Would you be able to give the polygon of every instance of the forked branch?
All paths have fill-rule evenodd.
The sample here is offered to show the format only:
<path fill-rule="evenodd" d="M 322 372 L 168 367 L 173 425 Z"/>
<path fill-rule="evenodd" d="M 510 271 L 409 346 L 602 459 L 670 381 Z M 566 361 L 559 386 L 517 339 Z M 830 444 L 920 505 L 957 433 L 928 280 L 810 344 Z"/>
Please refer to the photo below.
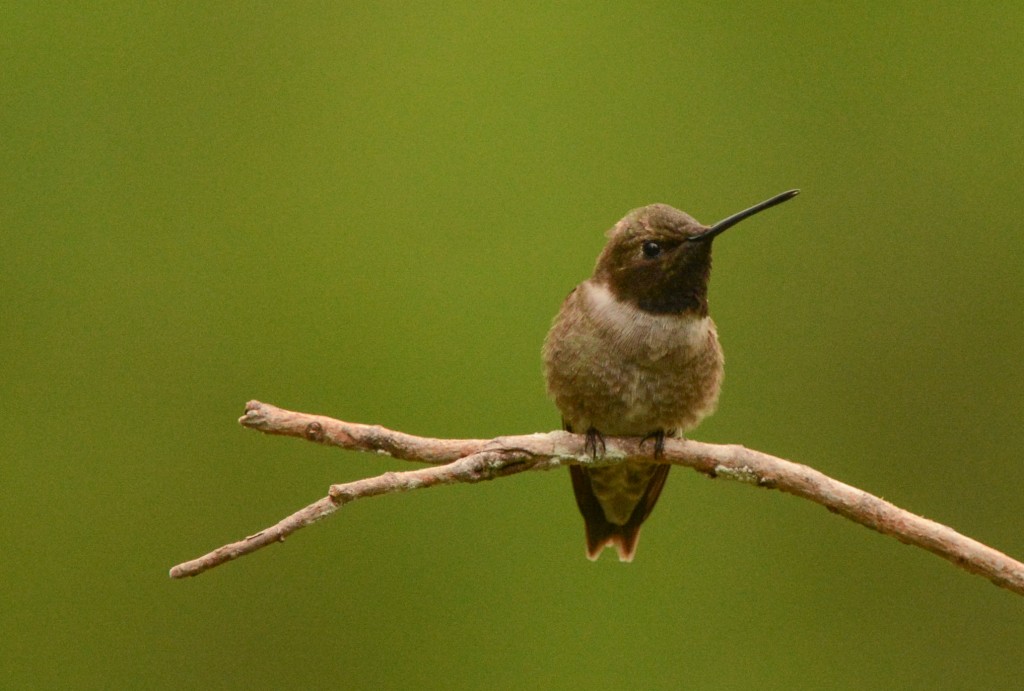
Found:
<path fill-rule="evenodd" d="M 605 455 L 595 462 L 585 451 L 585 436 L 562 432 L 502 437 L 489 440 L 456 440 L 423 438 L 369 425 L 344 422 L 326 417 L 289 411 L 251 400 L 239 421 L 243 426 L 270 434 L 293 436 L 346 449 L 383 453 L 399 459 L 427 463 L 432 466 L 404 472 L 394 472 L 330 487 L 328 495 L 267 529 L 170 569 L 172 579 L 192 576 L 283 539 L 290 534 L 337 511 L 342 506 L 357 499 L 445 484 L 473 483 L 531 470 L 544 470 L 569 465 L 651 460 L 651 448 L 636 438 L 605 438 Z M 688 467 L 711 477 L 732 479 L 805 498 L 862 525 L 938 555 L 1015 593 L 1024 594 L 1024 565 L 1002 553 L 938 523 L 910 513 L 875 496 L 831 478 L 811 468 L 737 445 L 717 445 L 688 440 L 665 440 L 663 462 Z"/>

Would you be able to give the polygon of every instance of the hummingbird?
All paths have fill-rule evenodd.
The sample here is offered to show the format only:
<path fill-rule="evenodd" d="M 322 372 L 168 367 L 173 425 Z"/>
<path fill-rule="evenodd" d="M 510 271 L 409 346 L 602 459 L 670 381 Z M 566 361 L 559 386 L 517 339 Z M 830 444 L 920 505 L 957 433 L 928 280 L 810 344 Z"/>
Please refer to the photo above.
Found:
<path fill-rule="evenodd" d="M 679 437 L 693 429 L 716 408 L 723 377 L 723 355 L 708 307 L 707 297 L 713 239 L 744 219 L 795 197 L 800 190 L 789 190 L 707 227 L 685 213 L 666 204 L 652 204 L 631 211 L 607 232 L 608 241 L 597 260 L 592 276 L 575 287 L 564 301 L 545 340 L 543 354 L 547 390 L 561 413 L 564 430 L 587 435 L 586 448 L 595 458 L 604 451 L 603 436 L 639 436 L 654 442 L 654 462 L 661 457 L 665 437 Z M 642 523 L 648 518 L 664 486 L 670 464 L 623 462 L 604 466 L 569 468 L 576 501 L 585 523 L 587 557 L 595 561 L 606 546 L 616 548 L 620 561 L 633 561 Z"/>

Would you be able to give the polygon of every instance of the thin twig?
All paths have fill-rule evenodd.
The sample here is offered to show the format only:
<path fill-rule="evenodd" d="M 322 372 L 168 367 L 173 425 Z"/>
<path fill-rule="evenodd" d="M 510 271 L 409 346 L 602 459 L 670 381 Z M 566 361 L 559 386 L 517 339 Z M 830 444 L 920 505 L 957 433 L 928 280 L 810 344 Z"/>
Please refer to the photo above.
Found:
<path fill-rule="evenodd" d="M 170 569 L 171 578 L 194 576 L 213 567 L 259 549 L 335 512 L 338 508 L 356 499 L 446 484 L 479 482 L 530 470 L 544 470 L 569 465 L 651 460 L 651 452 L 636 438 L 605 438 L 605 454 L 595 462 L 585 451 L 585 436 L 562 432 L 502 437 L 489 440 L 447 440 L 418 437 L 376 426 L 349 423 L 326 417 L 289 411 L 251 400 L 239 421 L 243 426 L 271 434 L 294 436 L 347 449 L 382 453 L 406 460 L 430 463 L 433 467 L 390 473 L 330 487 L 328 495 L 267 529 Z M 938 555 L 1013 592 L 1024 595 L 1024 565 L 1002 553 L 938 523 L 910 513 L 875 496 L 831 478 L 811 468 L 737 445 L 719 445 L 675 439 L 665 441 L 663 462 L 689 467 L 711 477 L 732 479 L 802 497 L 862 525 Z"/>

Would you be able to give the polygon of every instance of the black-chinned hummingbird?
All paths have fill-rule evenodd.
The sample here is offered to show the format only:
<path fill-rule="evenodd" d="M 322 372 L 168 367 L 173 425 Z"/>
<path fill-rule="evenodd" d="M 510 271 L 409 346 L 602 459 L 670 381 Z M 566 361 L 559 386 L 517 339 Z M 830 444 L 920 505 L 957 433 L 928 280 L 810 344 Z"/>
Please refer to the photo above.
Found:
<path fill-rule="evenodd" d="M 710 275 L 712 239 L 740 221 L 796 196 L 800 190 L 787 191 L 708 227 L 685 213 L 660 203 L 633 210 L 607 232 L 608 242 L 599 256 L 592 277 L 579 284 L 564 301 L 543 346 L 547 390 L 560 410 L 565 430 L 588 434 L 588 447 L 596 455 L 603 436 L 641 436 L 654 440 L 656 461 L 665 436 L 680 436 L 696 427 L 716 407 L 723 376 L 723 357 L 715 326 L 708 312 L 707 290 Z M 595 467 L 570 466 L 577 506 L 584 517 L 588 557 L 594 561 L 606 546 L 615 546 L 621 561 L 631 561 L 635 553 L 640 527 L 650 514 L 664 486 L 670 464 L 625 462 Z"/>

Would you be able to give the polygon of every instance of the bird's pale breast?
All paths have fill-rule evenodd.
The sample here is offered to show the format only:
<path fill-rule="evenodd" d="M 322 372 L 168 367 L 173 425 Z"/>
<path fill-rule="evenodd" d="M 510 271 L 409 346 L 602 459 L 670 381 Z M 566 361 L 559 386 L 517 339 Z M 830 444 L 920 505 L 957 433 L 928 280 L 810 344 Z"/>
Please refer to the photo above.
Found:
<path fill-rule="evenodd" d="M 660 430 L 686 432 L 715 409 L 722 378 L 723 362 L 714 323 L 709 317 L 692 314 L 651 314 L 616 298 L 607 287 L 589 280 L 581 284 L 565 302 L 545 342 L 544 355 L 548 389 L 566 421 L 579 433 L 592 427 L 607 435 L 645 435 Z"/>

